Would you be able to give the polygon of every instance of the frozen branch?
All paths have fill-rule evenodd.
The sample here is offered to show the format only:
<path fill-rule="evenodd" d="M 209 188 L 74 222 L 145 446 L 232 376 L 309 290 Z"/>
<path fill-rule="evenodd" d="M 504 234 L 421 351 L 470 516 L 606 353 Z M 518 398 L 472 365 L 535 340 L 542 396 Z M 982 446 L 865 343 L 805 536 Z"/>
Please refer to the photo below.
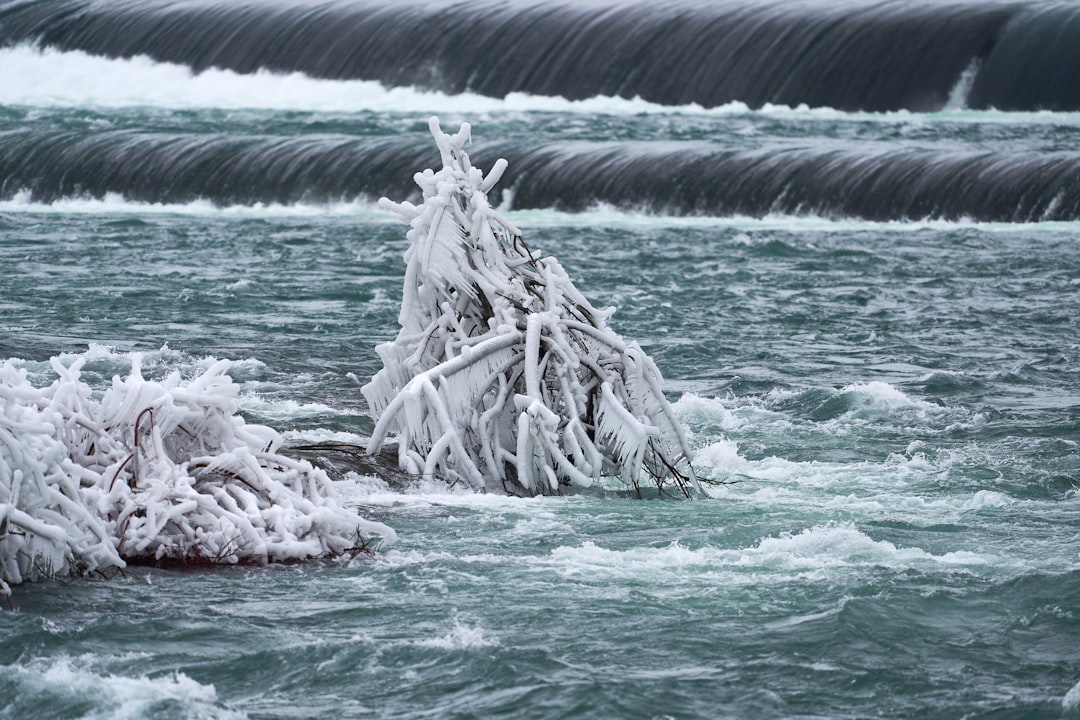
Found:
<path fill-rule="evenodd" d="M 326 474 L 309 463 L 275 453 L 281 438 L 270 428 L 247 424 L 236 413 L 236 387 L 226 373 L 228 362 L 217 362 L 188 382 L 175 373 L 159 382 L 143 379 L 137 354 L 127 378 L 117 377 L 99 399 L 79 377 L 84 357 L 66 365 L 54 357 L 51 365 L 58 379 L 43 390 L 32 385 L 23 371 L 6 362 L 0 369 L 0 591 L 8 592 L 10 584 L 61 574 L 81 574 L 125 567 L 127 563 L 218 564 L 282 562 L 349 554 L 373 535 L 393 540 L 393 530 L 342 507 Z"/>
<path fill-rule="evenodd" d="M 363 389 L 377 424 L 368 452 L 377 453 L 392 435 L 396 438 L 400 468 L 408 472 L 439 477 L 480 490 L 529 495 L 559 493 L 564 486 L 588 486 L 603 477 L 617 477 L 640 494 L 643 482 L 686 495 L 697 486 L 685 437 L 663 393 L 660 371 L 636 343 L 627 343 L 605 324 L 612 311 L 596 310 L 579 292 L 555 258 L 534 256 L 518 230 L 491 208 L 486 197 L 507 165 L 499 159 L 487 176 L 471 165 L 464 148 L 471 136 L 468 123 L 449 136 L 433 117 L 430 124 L 444 166 L 437 172 L 428 169 L 414 176 L 424 196 L 421 205 L 380 200 L 382 206 L 399 214 L 410 225 L 399 337 L 376 348 L 384 367 Z"/>

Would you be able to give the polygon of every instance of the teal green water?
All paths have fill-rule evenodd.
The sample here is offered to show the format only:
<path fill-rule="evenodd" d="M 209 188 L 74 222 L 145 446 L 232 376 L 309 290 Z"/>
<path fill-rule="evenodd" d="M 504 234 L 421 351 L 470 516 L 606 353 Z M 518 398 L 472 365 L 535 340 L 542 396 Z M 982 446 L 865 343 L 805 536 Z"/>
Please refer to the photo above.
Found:
<path fill-rule="evenodd" d="M 433 484 L 393 490 L 374 478 L 344 475 L 338 484 L 347 501 L 398 530 L 398 544 L 349 563 L 189 573 L 140 568 L 111 579 L 60 580 L 16 587 L 16 612 L 0 612 L 0 718 L 829 717 L 1077 717 L 1080 699 L 1080 224 L 877 223 L 808 217 L 680 218 L 597 209 L 578 215 L 539 210 L 510 212 L 533 248 L 557 256 L 594 304 L 618 306 L 612 325 L 655 357 L 706 477 L 727 482 L 697 501 L 638 501 L 614 490 L 535 500 L 459 494 Z M 0 358 L 17 358 L 45 383 L 50 355 L 89 353 L 86 377 L 100 387 L 143 351 L 149 373 L 193 372 L 211 357 L 234 358 L 244 414 L 297 440 L 360 439 L 372 429 L 358 388 L 380 367 L 372 348 L 396 334 L 406 230 L 366 201 L 220 209 L 209 203 L 167 206 L 76 198 L 47 205 L 16 198 L 0 203 Z M 524 112 L 510 108 L 472 118 L 482 138 L 526 142 L 531 138 L 698 140 L 721 143 L 802 140 L 1050 150 L 1075 141 L 1076 121 L 961 112 L 942 117 L 780 113 L 643 116 Z M 4 108 L 3 123 L 49 133 L 104 125 L 143 132 L 422 135 L 424 118 L 406 114 L 143 109 L 29 109 Z"/>

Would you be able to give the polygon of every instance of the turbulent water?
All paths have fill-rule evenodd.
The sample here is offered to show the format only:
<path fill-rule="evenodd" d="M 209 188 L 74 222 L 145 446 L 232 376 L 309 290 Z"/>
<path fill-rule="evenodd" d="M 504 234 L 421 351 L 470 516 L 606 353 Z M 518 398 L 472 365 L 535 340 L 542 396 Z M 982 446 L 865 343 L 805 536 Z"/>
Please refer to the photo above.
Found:
<path fill-rule="evenodd" d="M 373 428 L 359 389 L 381 365 L 372 348 L 396 335 L 406 230 L 373 201 L 415 195 L 411 174 L 439 162 L 426 119 L 474 123 L 473 161 L 485 167 L 504 156 L 503 207 L 534 249 L 556 256 L 593 303 L 618 307 L 611 324 L 655 357 L 705 478 L 721 482 L 693 501 L 637 500 L 617 487 L 537 500 L 468 494 L 431 484 L 400 485 L 349 472 L 335 475 L 346 502 L 397 530 L 399 542 L 353 562 L 213 571 L 131 570 L 122 576 L 21 584 L 0 617 L 0 718 L 831 717 L 1080 717 L 1080 251 L 1080 9 L 1056 2 L 577 3 L 573 4 L 322 2 L 0 2 L 0 353 L 49 383 L 49 357 L 87 355 L 84 377 L 101 389 L 140 352 L 147 374 L 195 373 L 213 358 L 231 358 L 246 418 L 276 427 L 290 442 L 362 441 Z"/>

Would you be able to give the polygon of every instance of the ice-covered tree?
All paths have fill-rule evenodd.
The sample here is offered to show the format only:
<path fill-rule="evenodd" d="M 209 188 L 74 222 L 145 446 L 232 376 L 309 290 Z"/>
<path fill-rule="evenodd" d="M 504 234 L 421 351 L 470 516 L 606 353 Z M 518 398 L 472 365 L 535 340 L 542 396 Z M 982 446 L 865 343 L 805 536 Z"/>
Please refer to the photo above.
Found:
<path fill-rule="evenodd" d="M 384 525 L 368 521 L 341 506 L 325 472 L 305 461 L 288 458 L 276 452 L 282 438 L 269 427 L 247 423 L 235 413 L 238 388 L 226 373 L 228 361 L 217 361 L 195 378 L 183 383 L 177 372 L 159 382 L 144 380 L 136 363 L 127 379 L 116 378 L 101 398 L 97 414 L 111 437 L 124 439 L 108 455 L 96 504 L 107 522 L 121 556 L 130 561 L 197 563 L 259 563 L 292 561 L 339 555 L 354 547 L 359 535 L 393 537 L 394 532 Z"/>
<path fill-rule="evenodd" d="M 577 290 L 556 258 L 535 256 L 518 230 L 490 206 L 487 196 L 507 165 L 500 159 L 486 176 L 471 164 L 464 148 L 471 136 L 468 123 L 449 136 L 433 117 L 429 125 L 441 154 L 442 170 L 425 170 L 414 177 L 423 195 L 421 204 L 380 202 L 410 224 L 398 338 L 376 347 L 385 367 L 362 389 L 377 423 L 368 450 L 376 453 L 394 436 L 401 469 L 482 490 L 529 495 L 558 493 L 564 486 L 589 486 L 603 477 L 617 477 L 640 494 L 643 484 L 688 495 L 697 484 L 686 439 L 662 390 L 662 376 L 654 363 L 636 343 L 623 340 L 606 325 L 613 310 L 598 310 Z"/>
<path fill-rule="evenodd" d="M 0 366 L 0 594 L 10 594 L 10 584 L 58 575 L 115 570 L 129 563 L 216 564 L 284 562 L 349 554 L 375 536 L 392 540 L 393 530 L 342 506 L 326 473 L 307 462 L 279 455 L 280 436 L 270 428 L 245 422 L 237 413 L 237 387 L 226 373 L 228 361 L 215 362 L 194 378 L 185 379 L 175 372 L 160 381 L 144 379 L 137 353 L 126 377 L 116 376 L 104 393 L 96 393 L 80 378 L 85 355 L 68 363 L 52 358 L 56 380 L 42 389 L 31 384 L 25 370 L 7 362 Z"/>

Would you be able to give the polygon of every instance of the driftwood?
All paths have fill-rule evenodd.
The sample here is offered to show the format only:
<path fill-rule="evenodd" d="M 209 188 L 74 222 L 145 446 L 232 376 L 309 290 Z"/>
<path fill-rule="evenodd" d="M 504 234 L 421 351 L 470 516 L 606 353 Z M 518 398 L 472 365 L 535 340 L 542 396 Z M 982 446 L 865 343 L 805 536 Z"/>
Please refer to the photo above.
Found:
<path fill-rule="evenodd" d="M 654 363 L 636 343 L 625 341 L 606 325 L 613 310 L 595 309 L 575 287 L 556 258 L 535 256 L 514 226 L 491 208 L 486 197 L 507 165 L 500 159 L 487 176 L 471 165 L 464 148 L 471 135 L 467 123 L 454 135 L 445 134 L 434 117 L 430 124 L 444 168 L 415 175 L 423 196 L 422 204 L 379 202 L 409 223 L 405 281 L 397 339 L 376 347 L 385 367 L 362 389 L 377 422 L 368 451 L 378 453 L 391 436 L 397 437 L 398 465 L 409 473 L 441 478 L 481 490 L 527 495 L 559 493 L 566 486 L 589 486 L 604 477 L 616 477 L 639 494 L 645 483 L 686 496 L 697 486 L 686 439 L 662 390 L 662 376 Z"/>

